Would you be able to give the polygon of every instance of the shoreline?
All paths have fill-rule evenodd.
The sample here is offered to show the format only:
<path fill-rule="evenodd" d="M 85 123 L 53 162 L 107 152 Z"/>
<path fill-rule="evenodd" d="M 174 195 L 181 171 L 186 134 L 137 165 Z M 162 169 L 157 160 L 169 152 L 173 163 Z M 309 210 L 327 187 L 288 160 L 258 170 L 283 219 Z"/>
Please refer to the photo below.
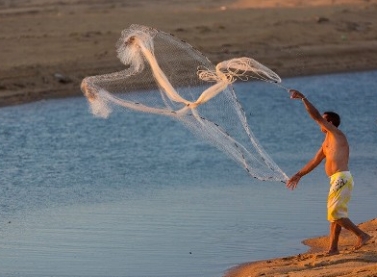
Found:
<path fill-rule="evenodd" d="M 62 81 L 61 78 L 64 78 L 64 75 L 60 75 L 63 77 L 56 76 L 57 82 L 64 84 L 62 87 L 58 86 L 56 88 L 45 90 L 37 90 L 25 92 L 13 91 L 2 93 L 0 88 L 0 108 L 11 106 L 21 105 L 35 102 L 44 100 L 55 99 L 61 99 L 73 97 L 85 97 L 80 89 L 80 85 L 81 81 L 72 81 L 68 79 L 70 81 Z M 350 73 L 364 72 L 373 71 L 377 70 L 377 68 L 363 68 L 356 70 L 327 70 L 304 73 L 299 75 L 279 75 L 284 83 L 284 78 L 289 78 L 311 76 L 316 76 L 333 74 Z M 110 72 L 117 71 L 114 70 Z"/>

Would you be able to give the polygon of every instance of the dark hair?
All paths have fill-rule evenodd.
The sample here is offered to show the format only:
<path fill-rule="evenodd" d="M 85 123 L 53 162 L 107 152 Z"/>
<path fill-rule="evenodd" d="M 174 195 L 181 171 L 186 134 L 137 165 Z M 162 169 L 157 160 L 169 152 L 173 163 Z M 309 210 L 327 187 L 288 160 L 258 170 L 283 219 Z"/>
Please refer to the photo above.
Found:
<path fill-rule="evenodd" d="M 330 111 L 325 111 L 327 112 L 323 112 L 325 113 L 323 114 L 327 116 L 327 119 L 330 123 L 331 121 L 333 125 L 337 127 L 340 125 L 341 121 L 340 117 L 337 113 Z"/>

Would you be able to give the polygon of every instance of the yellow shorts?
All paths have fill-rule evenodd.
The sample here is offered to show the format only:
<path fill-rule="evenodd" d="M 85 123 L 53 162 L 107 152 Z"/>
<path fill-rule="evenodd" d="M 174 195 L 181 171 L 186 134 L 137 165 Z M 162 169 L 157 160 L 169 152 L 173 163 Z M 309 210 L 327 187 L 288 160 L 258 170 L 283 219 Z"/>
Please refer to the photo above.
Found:
<path fill-rule="evenodd" d="M 328 213 L 327 217 L 330 222 L 332 222 L 341 218 L 348 218 L 348 209 L 347 205 L 351 197 L 351 193 L 354 185 L 353 178 L 349 171 L 341 171 L 343 172 L 338 172 L 330 176 L 330 189 L 328 197 L 327 206 L 327 213 Z"/>

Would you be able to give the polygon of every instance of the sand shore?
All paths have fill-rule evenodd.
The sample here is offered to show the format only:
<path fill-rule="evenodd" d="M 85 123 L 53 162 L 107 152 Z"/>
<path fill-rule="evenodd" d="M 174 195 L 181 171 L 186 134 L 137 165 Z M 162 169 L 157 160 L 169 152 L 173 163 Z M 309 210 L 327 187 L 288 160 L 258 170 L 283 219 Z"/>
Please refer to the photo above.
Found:
<path fill-rule="evenodd" d="M 359 225 L 360 228 L 370 234 L 372 238 L 368 243 L 358 250 L 352 250 L 356 240 L 355 236 L 349 232 L 343 229 L 339 243 L 340 249 L 340 254 L 331 256 L 328 256 L 324 254 L 327 249 L 328 243 L 328 236 L 308 239 L 302 242 L 311 248 L 307 253 L 299 254 L 292 256 L 243 264 L 231 269 L 226 273 L 225 277 L 255 277 L 259 276 L 268 277 L 331 277 L 377 277 L 377 218 L 376 218 Z"/>
<path fill-rule="evenodd" d="M 78 85 L 84 77 L 116 71 L 124 67 L 116 58 L 115 45 L 121 31 L 134 23 L 150 26 L 172 34 L 188 42 L 208 56 L 214 63 L 234 57 L 249 56 L 268 66 L 283 77 L 326 73 L 377 69 L 377 37 L 375 31 L 377 27 L 377 0 L 316 0 L 306 1 L 294 0 L 286 1 L 268 0 L 264 1 L 250 0 L 212 0 L 208 1 L 188 0 L 161 0 L 157 1 L 147 0 L 110 1 L 102 0 L 91 1 L 71 0 L 56 1 L 48 0 L 9 0 L 0 2 L 0 62 L 0 106 L 18 104 L 46 98 L 82 95 Z"/>
<path fill-rule="evenodd" d="M 214 63 L 231 58 L 245 56 L 252 57 L 275 71 L 282 77 L 377 69 L 377 0 L 313 0 L 309 1 L 291 0 L 287 1 L 269 0 L 211 0 L 207 1 L 191 0 L 127 0 L 97 0 L 93 1 L 71 0 L 54 1 L 50 0 L 9 0 L 0 2 L 0 106 L 14 105 L 42 99 L 82 95 L 79 85 L 83 77 L 113 72 L 124 68 L 116 57 L 115 46 L 121 31 L 134 23 L 150 26 L 173 34 L 194 46 L 210 58 Z M 344 231 L 341 242 L 341 254 L 330 257 L 320 254 L 325 248 L 326 236 L 305 241 L 312 248 L 308 253 L 242 265 L 229 271 L 226 276 L 311 276 L 377 276 L 377 247 L 375 239 L 358 251 L 350 251 L 354 238 Z M 377 218 L 360 225 L 365 230 L 377 237 Z"/>

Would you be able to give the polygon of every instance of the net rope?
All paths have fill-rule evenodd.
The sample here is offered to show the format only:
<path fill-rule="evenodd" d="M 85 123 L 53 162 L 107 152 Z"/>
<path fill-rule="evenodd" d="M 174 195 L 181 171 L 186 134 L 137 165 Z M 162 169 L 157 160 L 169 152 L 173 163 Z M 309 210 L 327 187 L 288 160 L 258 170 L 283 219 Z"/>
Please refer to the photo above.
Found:
<path fill-rule="evenodd" d="M 262 147 L 250 129 L 243 109 L 237 98 L 232 84 L 237 80 L 245 81 L 254 79 L 277 84 L 282 81 L 276 73 L 253 59 L 246 57 L 232 59 L 220 62 L 215 66 L 200 52 L 187 43 L 169 34 L 150 27 L 135 24 L 122 31 L 117 47 L 118 58 L 127 67 L 123 70 L 108 74 L 86 77 L 81 84 L 81 88 L 90 103 L 91 111 L 94 115 L 107 118 L 115 107 L 119 106 L 128 110 L 168 116 L 180 122 L 196 135 L 221 150 L 243 167 L 249 175 L 260 180 L 278 181 L 285 182 L 288 178 Z"/>

